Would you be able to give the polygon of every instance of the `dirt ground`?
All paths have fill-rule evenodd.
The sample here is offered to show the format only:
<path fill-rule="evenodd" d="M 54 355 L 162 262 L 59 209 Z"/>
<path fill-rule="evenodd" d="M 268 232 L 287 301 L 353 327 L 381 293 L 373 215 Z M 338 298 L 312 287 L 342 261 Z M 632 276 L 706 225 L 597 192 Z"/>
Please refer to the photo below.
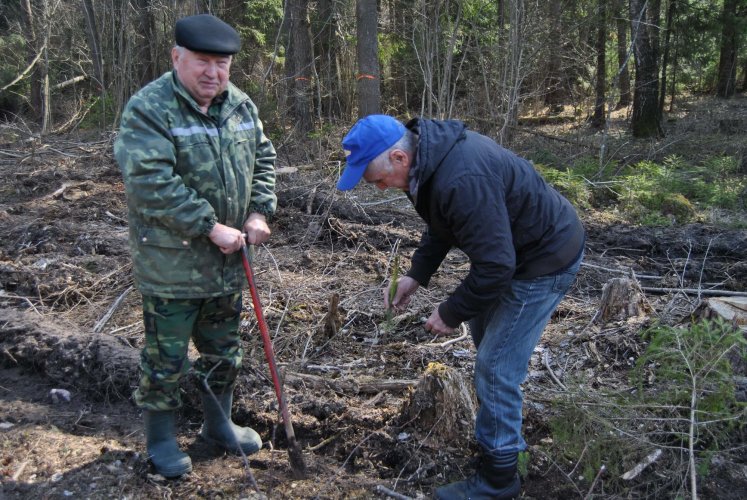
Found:
<path fill-rule="evenodd" d="M 421 325 L 432 310 L 467 273 L 469 262 L 458 250 L 450 253 L 428 290 L 419 291 L 408 312 L 386 323 L 381 298 L 396 252 L 404 269 L 424 227 L 405 197 L 366 186 L 344 195 L 332 189 L 340 167 L 339 136 L 302 151 L 281 151 L 279 167 L 296 166 L 278 177 L 279 210 L 272 224 L 272 241 L 257 251 L 255 270 L 265 313 L 284 378 L 294 426 L 308 471 L 307 479 L 292 479 L 286 442 L 248 292 L 242 329 L 246 357 L 235 396 L 234 421 L 256 428 L 267 445 L 249 460 L 218 454 L 197 437 L 202 417 L 193 379 L 185 381 L 178 442 L 193 457 L 194 473 L 174 481 L 153 474 L 146 459 L 141 416 L 129 397 L 137 382 L 137 364 L 143 336 L 139 294 L 133 288 L 127 244 L 126 207 L 120 173 L 111 155 L 112 136 L 32 138 L 7 125 L 0 132 L 0 354 L 0 496 L 4 498 L 321 498 L 429 498 L 436 486 L 468 476 L 475 461 L 469 422 L 457 420 L 444 428 L 437 410 L 430 426 L 406 417 L 411 392 L 433 361 L 454 369 L 470 385 L 475 352 L 467 337 L 452 343 L 430 337 Z M 638 332 L 656 318 L 675 324 L 698 305 L 697 295 L 652 290 L 694 288 L 747 291 L 747 230 L 724 230 L 706 222 L 666 228 L 632 227 L 610 212 L 589 212 L 582 214 L 589 233 L 585 262 L 576 284 L 557 311 L 533 357 L 526 384 L 525 429 L 531 459 L 522 492 L 525 498 L 606 498 L 603 474 L 595 484 L 573 473 L 574 464 L 555 462 L 546 450 L 554 398 L 565 389 L 563 381 L 583 379 L 589 391 L 624 385 L 626 373 L 644 349 Z M 606 324 L 593 323 L 603 286 L 611 279 L 631 274 L 639 275 L 650 310 L 645 317 Z M 628 158 L 688 154 L 689 137 L 702 135 L 702 111 L 717 112 L 717 104 L 691 104 L 667 122 L 669 140 L 632 147 Z M 700 484 L 702 498 L 745 498 L 747 458 L 743 452 Z M 539 140 L 560 155 L 577 154 L 577 146 L 529 134 L 516 150 L 531 151 Z M 682 490 L 651 493 L 641 484 L 625 498 L 674 498 Z M 563 136 L 595 148 L 599 138 L 577 131 Z M 711 145 L 713 149 L 733 147 L 733 138 L 722 134 Z M 743 97 L 736 101 L 743 113 L 747 106 Z"/>

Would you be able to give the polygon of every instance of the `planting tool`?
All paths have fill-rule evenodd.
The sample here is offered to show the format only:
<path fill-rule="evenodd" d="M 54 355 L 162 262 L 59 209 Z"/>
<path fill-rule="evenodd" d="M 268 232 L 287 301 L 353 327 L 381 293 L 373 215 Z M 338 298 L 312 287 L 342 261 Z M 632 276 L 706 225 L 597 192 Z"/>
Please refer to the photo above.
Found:
<path fill-rule="evenodd" d="M 242 246 L 242 259 L 260 332 L 262 337 L 265 355 L 269 368 L 285 429 L 288 442 L 289 460 L 293 474 L 296 479 L 304 479 L 306 474 L 306 468 L 301 450 L 296 440 L 289 412 L 280 382 L 276 365 L 275 358 L 268 328 L 264 318 L 259 297 L 255 283 L 247 246 Z"/>

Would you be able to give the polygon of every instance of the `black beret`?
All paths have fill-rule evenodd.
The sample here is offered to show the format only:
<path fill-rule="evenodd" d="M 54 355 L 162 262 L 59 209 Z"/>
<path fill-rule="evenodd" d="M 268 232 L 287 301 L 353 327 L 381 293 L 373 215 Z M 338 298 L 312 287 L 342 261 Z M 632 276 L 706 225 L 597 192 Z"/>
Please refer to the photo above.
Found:
<path fill-rule="evenodd" d="M 209 14 L 201 14 L 183 18 L 177 21 L 175 28 L 175 40 L 177 45 L 196 52 L 211 53 L 223 55 L 231 55 L 237 53 L 240 49 L 240 37 L 236 30 L 226 23 L 216 17 Z"/>

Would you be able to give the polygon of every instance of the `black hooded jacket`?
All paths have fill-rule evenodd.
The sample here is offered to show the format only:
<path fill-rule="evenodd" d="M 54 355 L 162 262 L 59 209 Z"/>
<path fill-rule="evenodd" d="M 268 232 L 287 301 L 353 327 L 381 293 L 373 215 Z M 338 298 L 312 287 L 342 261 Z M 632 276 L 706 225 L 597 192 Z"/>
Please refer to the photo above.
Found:
<path fill-rule="evenodd" d="M 409 194 L 416 210 L 428 226 L 412 259 L 412 266 L 407 274 L 425 287 L 452 247 L 457 247 L 469 257 L 471 265 L 468 275 L 448 299 L 439 306 L 439 314 L 447 325 L 454 327 L 482 312 L 511 285 L 511 280 L 529 279 L 558 272 L 570 265 L 580 253 L 584 243 L 585 232 L 573 206 L 542 179 L 530 162 L 503 148 L 487 137 L 471 131 L 460 121 L 440 121 L 415 118 L 405 126 L 419 136 L 416 158 L 410 170 L 414 177 Z"/>

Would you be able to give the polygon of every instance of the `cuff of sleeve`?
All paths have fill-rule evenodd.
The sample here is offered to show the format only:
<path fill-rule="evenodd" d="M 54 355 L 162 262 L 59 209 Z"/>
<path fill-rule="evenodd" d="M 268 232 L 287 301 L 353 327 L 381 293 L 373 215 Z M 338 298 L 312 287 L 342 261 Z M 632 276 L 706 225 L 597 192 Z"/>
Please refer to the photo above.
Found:
<path fill-rule="evenodd" d="M 439 305 L 438 310 L 439 314 L 443 322 L 448 326 L 452 328 L 457 328 L 462 322 L 455 316 L 451 309 L 446 302 L 443 302 Z"/>
<path fill-rule="evenodd" d="M 202 235 L 208 236 L 213 229 L 217 223 L 217 217 L 214 215 L 203 218 L 202 226 L 202 230 L 200 232 L 201 236 Z"/>
<path fill-rule="evenodd" d="M 264 206 L 256 205 L 250 205 L 249 210 L 250 213 L 258 213 L 265 216 L 265 218 L 268 223 L 272 221 L 275 211 L 270 205 L 262 205 Z"/>
<path fill-rule="evenodd" d="M 430 280 L 430 276 L 429 276 L 424 273 L 419 272 L 415 268 L 411 268 L 405 275 L 413 279 L 419 283 L 421 287 L 427 288 Z"/>

